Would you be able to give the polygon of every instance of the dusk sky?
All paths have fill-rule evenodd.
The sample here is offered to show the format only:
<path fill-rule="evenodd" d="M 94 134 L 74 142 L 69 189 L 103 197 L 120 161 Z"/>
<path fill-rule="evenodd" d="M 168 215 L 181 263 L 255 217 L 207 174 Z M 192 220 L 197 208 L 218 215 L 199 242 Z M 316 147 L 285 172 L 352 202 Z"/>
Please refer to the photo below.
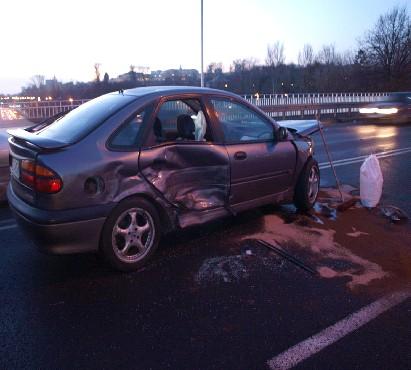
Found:
<path fill-rule="evenodd" d="M 106 72 L 112 77 L 128 71 L 130 65 L 150 67 L 151 70 L 175 68 L 195 68 L 200 70 L 200 0 L 92 1 L 21 0 L 2 2 L 1 15 L 0 93 L 18 93 L 22 86 L 30 83 L 31 75 L 42 74 L 48 79 L 55 77 L 63 81 L 91 81 L 94 76 L 93 64 L 100 63 L 102 75 Z M 248 0 L 204 0 L 204 68 L 211 62 L 221 62 L 227 70 L 234 59 L 253 58 L 264 64 L 267 45 L 278 40 L 284 43 L 287 62 L 297 62 L 298 53 L 305 43 L 310 43 L 316 51 L 324 44 L 334 44 L 339 51 L 356 48 L 357 42 L 375 23 L 380 15 L 385 13 L 396 5 L 405 6 L 408 1 L 380 0 Z"/>

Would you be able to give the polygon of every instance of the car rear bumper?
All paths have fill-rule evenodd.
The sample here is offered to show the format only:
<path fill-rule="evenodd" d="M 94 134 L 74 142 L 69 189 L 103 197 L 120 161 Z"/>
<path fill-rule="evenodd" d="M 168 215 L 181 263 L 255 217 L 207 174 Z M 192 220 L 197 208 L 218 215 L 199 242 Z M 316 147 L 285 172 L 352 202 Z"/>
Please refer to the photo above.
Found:
<path fill-rule="evenodd" d="M 42 252 L 54 254 L 66 254 L 92 252 L 98 251 L 101 233 L 106 217 L 101 215 L 87 219 L 71 220 L 64 221 L 63 215 L 68 212 L 63 211 L 52 211 L 38 210 L 24 202 L 15 195 L 10 185 L 7 187 L 7 195 L 10 207 L 13 212 L 18 223 L 29 238 L 38 248 Z M 55 222 L 56 218 L 60 222 Z M 70 215 L 72 214 L 72 210 L 70 210 Z M 55 216 L 58 212 L 58 217 Z"/>

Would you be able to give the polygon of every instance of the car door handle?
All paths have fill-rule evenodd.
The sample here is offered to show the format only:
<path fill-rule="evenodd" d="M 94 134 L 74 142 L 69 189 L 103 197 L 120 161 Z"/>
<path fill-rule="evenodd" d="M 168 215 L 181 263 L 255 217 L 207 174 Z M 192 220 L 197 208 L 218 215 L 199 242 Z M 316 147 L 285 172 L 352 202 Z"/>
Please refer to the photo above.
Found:
<path fill-rule="evenodd" d="M 247 154 L 246 153 L 242 151 L 239 151 L 234 154 L 234 158 L 237 160 L 243 160 L 247 158 Z"/>

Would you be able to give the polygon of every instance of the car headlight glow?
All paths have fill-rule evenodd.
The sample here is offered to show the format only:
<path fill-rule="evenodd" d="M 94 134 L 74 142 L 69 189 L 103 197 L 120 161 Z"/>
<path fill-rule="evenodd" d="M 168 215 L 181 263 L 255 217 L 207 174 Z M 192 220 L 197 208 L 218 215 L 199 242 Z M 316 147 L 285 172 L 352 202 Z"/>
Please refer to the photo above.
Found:
<path fill-rule="evenodd" d="M 379 108 L 373 107 L 375 108 L 360 108 L 359 111 L 362 114 L 383 114 L 385 115 L 394 114 L 398 113 L 398 108 L 393 107 L 391 108 Z"/>
<path fill-rule="evenodd" d="M 377 111 L 378 114 L 394 114 L 398 112 L 398 109 L 396 108 L 378 108 Z"/>
<path fill-rule="evenodd" d="M 359 111 L 362 114 L 369 114 L 376 113 L 377 108 L 360 108 Z"/>

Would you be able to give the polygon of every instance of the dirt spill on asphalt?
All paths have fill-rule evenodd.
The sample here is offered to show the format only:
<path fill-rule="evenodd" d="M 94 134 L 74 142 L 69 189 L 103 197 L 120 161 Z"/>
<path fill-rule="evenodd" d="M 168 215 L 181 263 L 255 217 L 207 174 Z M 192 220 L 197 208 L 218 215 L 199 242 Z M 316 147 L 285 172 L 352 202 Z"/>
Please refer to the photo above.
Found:
<path fill-rule="evenodd" d="M 348 288 L 354 290 L 361 287 L 384 289 L 396 284 L 400 285 L 411 281 L 411 231 L 409 225 L 394 225 L 382 216 L 378 208 L 371 210 L 363 208 L 359 202 L 354 202 L 350 208 L 343 211 L 337 210 L 340 200 L 340 193 L 336 188 L 321 189 L 316 207 L 308 214 L 298 213 L 293 206 L 274 207 L 257 218 L 253 218 L 249 223 L 242 224 L 239 220 L 225 233 L 218 233 L 210 239 L 230 238 L 237 247 L 231 249 L 233 255 L 210 258 L 204 261 L 196 276 L 197 283 L 206 282 L 236 282 L 248 278 L 253 271 L 271 264 L 275 267 L 272 272 L 280 273 L 278 256 L 271 259 L 264 254 L 250 260 L 244 252 L 238 253 L 238 247 L 244 245 L 249 239 L 260 239 L 281 249 L 315 269 L 320 277 L 326 279 L 344 278 Z M 355 198 L 356 189 L 345 184 L 342 188 L 344 200 Z M 276 255 L 271 251 L 267 255 Z M 261 245 L 258 249 L 265 249 Z"/>
<path fill-rule="evenodd" d="M 301 226 L 293 223 L 287 225 L 280 216 L 274 215 L 268 215 L 264 217 L 265 224 L 263 232 L 248 236 L 252 238 L 260 239 L 277 246 L 291 246 L 294 248 L 299 248 L 310 253 L 314 260 L 319 266 L 316 268 L 319 275 L 325 278 L 346 277 L 350 279 L 347 285 L 351 288 L 357 285 L 365 285 L 376 279 L 381 279 L 389 275 L 379 265 L 358 256 L 335 241 L 334 239 L 336 231 L 332 229 L 327 230 L 318 228 Z M 339 271 L 328 266 L 321 266 L 322 260 L 327 260 L 330 265 L 334 261 L 345 261 L 345 268 Z"/>

